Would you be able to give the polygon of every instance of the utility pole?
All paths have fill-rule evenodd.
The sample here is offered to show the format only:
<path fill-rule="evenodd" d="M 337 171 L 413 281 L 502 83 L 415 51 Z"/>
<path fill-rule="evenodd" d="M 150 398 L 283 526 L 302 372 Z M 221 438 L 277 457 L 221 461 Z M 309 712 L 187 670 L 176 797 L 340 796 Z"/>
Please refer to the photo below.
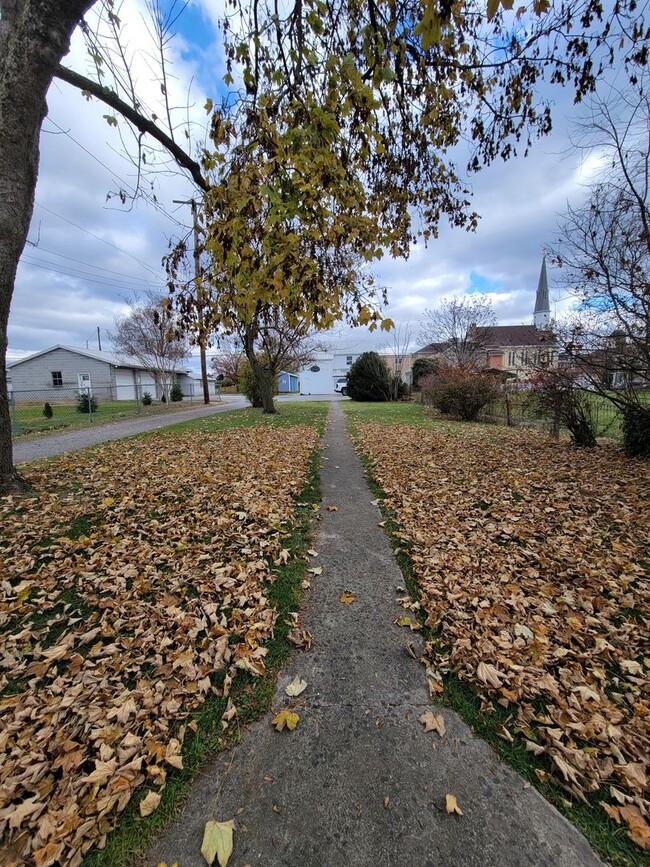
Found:
<path fill-rule="evenodd" d="M 98 349 L 101 353 L 101 350 L 102 352 L 100 327 L 98 325 L 97 328 L 97 335 Z"/>
<path fill-rule="evenodd" d="M 197 318 L 198 322 L 198 341 L 200 352 L 200 364 L 204 404 L 208 405 L 210 401 L 209 385 L 207 375 L 206 342 L 206 336 L 204 326 L 204 297 L 202 281 L 202 272 L 200 260 L 198 213 L 196 200 L 192 199 L 183 201 L 173 200 L 176 204 L 189 204 L 192 212 L 194 248 L 194 263 Z"/>

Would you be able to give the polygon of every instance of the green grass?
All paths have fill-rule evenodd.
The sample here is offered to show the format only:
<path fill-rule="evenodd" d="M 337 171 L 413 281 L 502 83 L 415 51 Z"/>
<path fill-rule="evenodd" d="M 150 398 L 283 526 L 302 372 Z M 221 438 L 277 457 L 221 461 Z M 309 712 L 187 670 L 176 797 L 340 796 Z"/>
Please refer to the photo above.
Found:
<path fill-rule="evenodd" d="M 443 430 L 447 433 L 455 434 L 460 433 L 467 429 L 468 423 L 443 420 L 430 408 L 416 403 L 405 402 L 385 403 L 368 403 L 352 401 L 342 402 L 342 407 L 348 418 L 352 430 L 359 424 L 373 423 L 386 424 L 403 424 L 421 426 L 431 430 Z M 485 426 L 478 423 L 472 423 L 473 426 Z"/>
<path fill-rule="evenodd" d="M 268 589 L 269 602 L 279 610 L 273 637 L 266 645 L 268 651 L 265 661 L 267 673 L 263 678 L 255 678 L 241 671 L 235 678 L 230 695 L 239 712 L 224 733 L 220 721 L 227 705 L 227 699 L 211 697 L 193 717 L 197 724 L 196 733 L 188 729 L 183 745 L 183 771 L 170 770 L 159 808 L 151 815 L 143 819 L 139 813 L 139 803 L 149 790 L 143 787 L 133 798 L 118 820 L 116 828 L 109 834 L 105 848 L 92 850 L 83 861 L 83 867 L 130 867 L 153 843 L 186 800 L 192 781 L 206 761 L 239 742 L 247 725 L 265 714 L 271 705 L 276 689 L 277 674 L 296 648 L 287 640 L 292 613 L 298 609 L 302 596 L 301 584 L 309 564 L 304 555 L 312 543 L 315 514 L 312 505 L 320 501 L 319 464 L 320 458 L 317 450 L 312 456 L 304 489 L 298 497 L 294 523 L 282 545 L 291 553 L 287 565 L 275 569 L 276 581 Z M 205 433 L 241 427 L 266 426 L 275 427 L 302 424 L 312 425 L 323 431 L 327 414 L 328 404 L 299 403 L 283 406 L 280 414 L 270 417 L 257 410 L 243 410 L 185 423 L 180 427 Z"/>
<path fill-rule="evenodd" d="M 569 800 L 560 786 L 552 780 L 543 783 L 535 773 L 536 769 L 549 771 L 548 762 L 529 753 L 517 739 L 511 744 L 498 734 L 498 727 L 509 722 L 513 713 L 497 706 L 496 713 L 487 715 L 481 712 L 481 700 L 476 689 L 468 682 L 451 673 L 444 676 L 444 690 L 437 699 L 437 704 L 453 709 L 470 727 L 475 734 L 488 742 L 503 760 L 513 767 L 528 783 L 534 787 L 583 833 L 593 848 L 615 867 L 642 867 L 649 864 L 648 858 L 628 837 L 625 830 L 608 817 L 598 804 L 605 796 L 602 791 L 590 796 L 586 804 Z M 371 490 L 380 501 L 380 506 L 385 523 L 384 528 L 392 545 L 408 591 L 414 601 L 421 599 L 409 546 L 395 534 L 404 533 L 394 512 L 381 505 L 386 493 L 374 478 L 370 461 L 361 452 L 360 457 L 364 466 Z M 353 437 L 356 425 L 371 422 L 388 425 L 399 423 L 457 427 L 413 412 L 413 404 L 357 404 L 350 402 L 345 405 Z M 420 610 L 419 615 L 424 640 L 436 643 L 440 636 L 425 626 L 426 614 Z"/>
<path fill-rule="evenodd" d="M 168 405 L 156 402 L 149 406 L 144 406 L 136 401 L 105 401 L 98 397 L 98 412 L 90 414 L 78 413 L 74 403 L 52 404 L 53 416 L 50 420 L 42 415 L 43 404 L 25 405 L 16 405 L 14 412 L 16 435 L 40 434 L 63 429 L 76 429 L 98 424 L 103 424 L 136 418 L 143 418 L 152 415 L 164 415 L 198 406 L 197 400 L 192 403 L 184 401 Z"/>
<path fill-rule="evenodd" d="M 288 427 L 300 425 L 314 426 L 322 433 L 324 428 L 330 403 L 325 401 L 319 402 L 315 401 L 303 402 L 296 401 L 276 404 L 278 411 L 275 415 L 264 415 L 260 409 L 245 408 L 187 421 L 175 425 L 174 429 L 180 431 L 195 431 L 206 433 L 245 427 Z"/>

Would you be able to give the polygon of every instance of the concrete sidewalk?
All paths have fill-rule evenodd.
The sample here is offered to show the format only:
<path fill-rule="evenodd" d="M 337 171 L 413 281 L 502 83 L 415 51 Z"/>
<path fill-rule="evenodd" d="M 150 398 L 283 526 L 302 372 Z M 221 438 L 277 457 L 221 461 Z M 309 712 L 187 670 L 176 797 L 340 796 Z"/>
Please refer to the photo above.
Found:
<path fill-rule="evenodd" d="M 417 634 L 393 624 L 403 611 L 394 599 L 403 594 L 401 574 L 379 523 L 381 519 L 349 439 L 340 405 L 332 404 L 323 454 L 321 523 L 316 544 L 323 575 L 312 579 L 301 620 L 313 635 L 313 649 L 307 653 L 297 653 L 279 683 L 274 705 L 276 711 L 291 704 L 283 689 L 296 674 L 308 680 L 308 689 L 296 700 L 300 721 L 294 732 L 275 732 L 269 715 L 252 726 L 237 749 L 222 756 L 197 779 L 184 811 L 148 855 L 148 865 L 177 862 L 184 867 L 205 867 L 200 850 L 205 821 L 235 819 L 234 850 L 228 866 L 338 867 L 343 865 L 437 867 L 442 865 L 592 867 L 601 863 L 580 833 L 480 740 L 476 739 L 456 714 L 443 708 L 446 735 L 426 734 L 418 718 L 431 707 L 422 666 L 405 651 L 408 641 L 418 646 Z M 446 814 L 445 794 L 455 794 L 463 816 Z M 338 601 L 344 589 L 356 594 L 351 606 Z M 339 508 L 335 513 L 325 510 L 331 503 Z"/>

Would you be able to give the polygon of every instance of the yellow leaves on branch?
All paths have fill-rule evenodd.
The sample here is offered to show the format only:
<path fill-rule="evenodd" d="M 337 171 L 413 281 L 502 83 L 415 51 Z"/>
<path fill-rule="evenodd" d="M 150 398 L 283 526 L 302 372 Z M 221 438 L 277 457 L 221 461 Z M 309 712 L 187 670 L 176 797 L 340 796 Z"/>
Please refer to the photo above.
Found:
<path fill-rule="evenodd" d="M 374 476 L 387 494 L 386 506 L 395 512 L 402 531 L 400 539 L 408 542 L 427 625 L 439 634 L 439 643 L 424 647 L 432 672 L 453 671 L 474 685 L 484 698 L 484 709 L 508 708 L 511 720 L 497 732 L 504 740 L 521 739 L 529 751 L 548 760 L 545 770 L 537 769 L 542 780 L 552 776 L 573 797 L 581 799 L 605 786 L 622 793 L 628 812 L 616 812 L 631 838 L 640 846 L 648 832 L 645 769 L 650 728 L 647 641 L 648 568 L 647 543 L 650 536 L 650 465 L 628 460 L 614 446 L 581 451 L 534 432 L 466 426 L 450 437 L 442 424 L 436 429 L 366 424 L 359 429 L 359 444 L 372 463 Z M 439 677 L 427 675 L 432 697 L 443 688 Z"/>
<path fill-rule="evenodd" d="M 7 499 L 0 504 L 0 691 L 0 829 L 5 847 L 12 846 L 25 862 L 79 864 L 86 850 L 102 840 L 140 785 L 150 789 L 138 805 L 142 816 L 155 811 L 168 775 L 183 767 L 183 742 L 196 723 L 188 720 L 212 694 L 227 696 L 237 672 L 264 673 L 265 641 L 271 636 L 277 615 L 267 598 L 275 561 L 282 562 L 289 528 L 318 435 L 312 428 L 242 429 L 219 433 L 163 433 L 145 439 L 110 443 L 96 450 L 54 460 L 29 471 L 29 479 L 42 494 L 13 503 Z M 230 700 L 222 722 L 226 726 L 237 710 Z M 308 633 L 296 629 L 298 642 L 309 644 Z"/>

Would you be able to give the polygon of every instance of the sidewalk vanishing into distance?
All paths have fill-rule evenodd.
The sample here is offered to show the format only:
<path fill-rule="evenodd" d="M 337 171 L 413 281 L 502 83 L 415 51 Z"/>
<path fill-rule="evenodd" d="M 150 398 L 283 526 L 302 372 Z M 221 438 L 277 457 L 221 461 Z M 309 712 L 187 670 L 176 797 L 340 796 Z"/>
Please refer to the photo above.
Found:
<path fill-rule="evenodd" d="M 278 684 L 274 711 L 294 704 L 283 689 L 297 674 L 309 683 L 297 702 L 300 722 L 294 732 L 273 730 L 270 713 L 249 728 L 239 746 L 202 771 L 181 814 L 148 855 L 148 865 L 177 862 L 182 867 L 205 867 L 200 849 L 206 820 L 235 820 L 234 849 L 228 867 L 280 865 L 284 867 L 470 867 L 592 867 L 602 864 L 580 833 L 480 739 L 475 738 L 456 713 L 442 708 L 446 734 L 426 733 L 418 718 L 431 707 L 422 666 L 406 652 L 408 643 L 419 649 L 418 635 L 393 623 L 404 611 L 395 601 L 405 593 L 402 576 L 387 540 L 379 526 L 380 515 L 346 431 L 341 407 L 333 403 L 323 451 L 321 520 L 315 546 L 323 573 L 311 581 L 300 620 L 314 637 L 311 652 L 297 652 Z M 448 815 L 445 809 L 445 795 L 454 794 L 464 815 Z M 351 605 L 339 602 L 344 590 L 355 594 Z"/>

